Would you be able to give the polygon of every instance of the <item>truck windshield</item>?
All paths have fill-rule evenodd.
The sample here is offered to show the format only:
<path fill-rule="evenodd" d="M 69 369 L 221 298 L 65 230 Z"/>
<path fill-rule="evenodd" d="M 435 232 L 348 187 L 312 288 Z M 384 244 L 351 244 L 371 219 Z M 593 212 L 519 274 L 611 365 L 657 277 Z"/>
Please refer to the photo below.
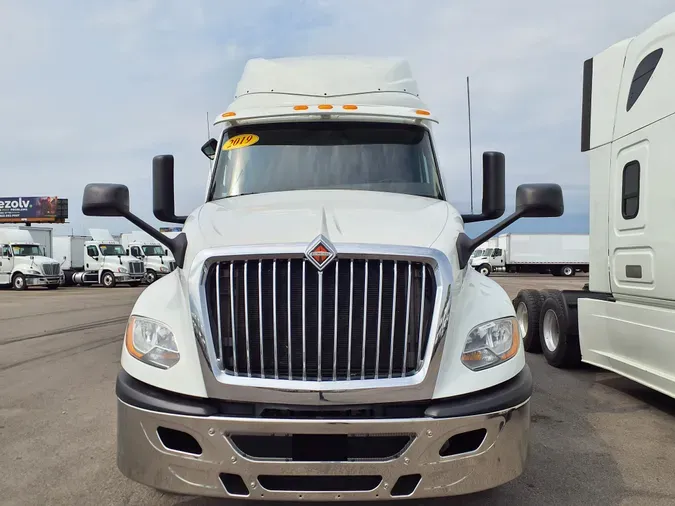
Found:
<path fill-rule="evenodd" d="M 412 125 L 353 122 L 301 122 L 292 123 L 234 127 L 227 131 L 217 161 L 214 184 L 212 188 L 212 200 L 245 194 L 297 190 L 334 189 L 365 190 L 401 193 L 440 199 L 444 198 L 429 134 L 424 128 Z"/>
<path fill-rule="evenodd" d="M 99 247 L 101 252 L 103 256 L 120 256 L 125 255 L 125 250 L 121 245 L 115 244 L 101 244 Z"/>
<path fill-rule="evenodd" d="M 153 246 L 144 246 L 142 247 L 143 251 L 146 256 L 165 256 L 165 252 L 163 248 L 161 246 L 155 245 L 151 245 Z"/>
<path fill-rule="evenodd" d="M 29 256 L 41 256 L 42 252 L 39 245 L 35 245 L 25 244 L 26 245 L 18 244 L 12 245 L 12 249 L 14 256 L 24 257 Z"/>

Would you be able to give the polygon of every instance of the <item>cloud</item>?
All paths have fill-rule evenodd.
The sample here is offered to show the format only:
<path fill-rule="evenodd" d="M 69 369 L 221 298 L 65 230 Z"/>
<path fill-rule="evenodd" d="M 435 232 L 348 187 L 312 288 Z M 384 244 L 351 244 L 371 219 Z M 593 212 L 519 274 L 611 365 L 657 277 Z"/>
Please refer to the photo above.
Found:
<path fill-rule="evenodd" d="M 207 137 L 206 113 L 212 118 L 227 108 L 246 60 L 253 57 L 296 56 L 310 54 L 357 54 L 399 56 L 409 59 L 424 101 L 442 121 L 434 133 L 450 197 L 461 211 L 468 212 L 468 177 L 466 75 L 471 77 L 475 208 L 480 206 L 481 151 L 492 149 L 506 152 L 508 197 L 512 199 L 516 185 L 528 181 L 557 181 L 564 187 L 571 222 L 583 222 L 588 208 L 588 161 L 579 151 L 581 73 L 583 61 L 621 39 L 635 35 L 673 9 L 671 0 L 642 2 L 639 9 L 626 0 L 546 2 L 526 1 L 369 0 L 267 1 L 246 2 L 155 0 L 78 2 L 71 0 L 51 3 L 27 1 L 0 1 L 0 63 L 3 69 L 0 98 L 0 166 L 3 195 L 57 195 L 69 198 L 72 224 L 65 228 L 81 233 L 89 226 L 106 226 L 117 233 L 132 227 L 121 219 L 87 219 L 80 214 L 81 192 L 87 182 L 123 182 L 131 188 L 133 210 L 152 222 L 150 176 L 152 155 L 172 152 L 176 158 L 177 211 L 187 213 L 202 203 L 209 164 L 198 149 Z"/>

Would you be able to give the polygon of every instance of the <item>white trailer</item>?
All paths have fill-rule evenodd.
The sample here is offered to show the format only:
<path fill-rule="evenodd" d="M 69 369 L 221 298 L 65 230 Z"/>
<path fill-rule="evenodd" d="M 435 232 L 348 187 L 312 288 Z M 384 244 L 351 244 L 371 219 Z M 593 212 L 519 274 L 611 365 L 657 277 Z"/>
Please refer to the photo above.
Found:
<path fill-rule="evenodd" d="M 585 234 L 513 234 L 509 233 L 499 236 L 496 247 L 486 249 L 483 255 L 472 258 L 472 265 L 483 274 L 488 275 L 492 272 L 529 273 L 550 273 L 555 276 L 573 276 L 577 272 L 589 272 L 589 236 Z"/>
<path fill-rule="evenodd" d="M 526 349 L 535 352 L 541 350 L 549 363 L 557 367 L 572 367 L 583 362 L 612 371 L 675 398 L 675 272 L 672 268 L 672 252 L 675 247 L 673 224 L 675 209 L 672 144 L 675 137 L 675 13 L 663 18 L 637 36 L 618 42 L 584 63 L 581 135 L 581 151 L 589 153 L 590 177 L 590 274 L 588 286 L 581 290 L 522 290 L 514 301 Z"/>
<path fill-rule="evenodd" d="M 53 229 L 48 227 L 17 225 L 1 225 L 0 230 L 7 228 L 7 229 L 24 230 L 30 234 L 34 242 L 40 244 L 43 256 L 48 257 L 52 257 Z"/>

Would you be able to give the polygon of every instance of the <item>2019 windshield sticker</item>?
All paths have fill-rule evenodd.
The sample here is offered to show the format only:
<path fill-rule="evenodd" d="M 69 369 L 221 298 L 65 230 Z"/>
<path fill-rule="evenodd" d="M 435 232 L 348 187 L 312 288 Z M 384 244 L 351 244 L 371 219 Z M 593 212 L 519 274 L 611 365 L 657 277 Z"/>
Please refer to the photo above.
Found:
<path fill-rule="evenodd" d="M 259 140 L 259 136 L 252 134 L 240 134 L 229 139 L 223 144 L 222 151 L 237 149 L 250 146 L 256 144 Z"/>

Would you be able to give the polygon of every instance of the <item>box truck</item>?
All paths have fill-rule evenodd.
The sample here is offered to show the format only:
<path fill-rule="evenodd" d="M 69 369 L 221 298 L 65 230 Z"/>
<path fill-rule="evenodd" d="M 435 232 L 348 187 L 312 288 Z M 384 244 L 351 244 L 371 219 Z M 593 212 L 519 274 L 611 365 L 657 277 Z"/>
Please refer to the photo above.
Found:
<path fill-rule="evenodd" d="M 120 243 L 114 240 L 112 236 L 106 229 L 89 229 L 91 236 L 63 236 L 54 238 L 54 247 L 55 255 L 61 264 L 64 272 L 64 284 L 87 285 L 101 284 L 106 287 L 113 287 L 120 283 L 136 286 L 140 285 L 145 275 L 143 261 L 127 255 Z"/>
<path fill-rule="evenodd" d="M 153 159 L 153 210 L 157 220 L 184 225 L 174 239 L 163 234 L 130 211 L 128 187 L 118 184 L 91 183 L 84 188 L 82 210 L 88 216 L 122 216 L 172 251 L 178 268 L 146 288 L 135 303 L 126 330 L 117 385 L 117 464 L 123 474 L 140 483 L 171 492 L 255 500 L 347 501 L 458 495 L 494 487 L 520 476 L 528 453 L 532 383 L 510 298 L 496 282 L 479 274 L 468 264 L 471 251 L 521 217 L 560 216 L 563 211 L 562 189 L 556 184 L 524 184 L 516 190 L 516 211 L 474 239 L 464 234 L 463 223 L 499 219 L 505 212 L 505 155 L 495 151 L 483 153 L 483 197 L 481 213 L 460 215 L 446 197 L 447 182 L 438 167 L 431 127 L 437 120 L 420 99 L 407 62 L 387 58 L 315 57 L 248 61 L 232 104 L 216 121 L 223 131 L 201 148 L 213 160 L 205 202 L 187 216 L 175 216 L 173 156 L 160 154 Z"/>
<path fill-rule="evenodd" d="M 557 367 L 573 367 L 583 362 L 614 372 L 675 398 L 675 273 L 672 268 L 671 252 L 675 246 L 672 224 L 675 208 L 673 196 L 672 142 L 675 137 L 675 96 L 672 87 L 675 70 L 675 13 L 658 21 L 639 35 L 619 42 L 585 62 L 583 69 L 583 96 L 581 120 L 581 151 L 589 154 L 590 176 L 590 269 L 588 286 L 581 290 L 522 290 L 514 301 L 526 348 L 533 352 L 541 350 L 549 363 Z"/>
<path fill-rule="evenodd" d="M 61 282 L 61 270 L 58 262 L 45 255 L 45 247 L 34 239 L 28 231 L 10 228 L 0 227 L 0 286 L 10 286 L 16 290 L 24 290 L 30 286 L 45 286 L 50 289 L 55 289 L 59 287 Z"/>
<path fill-rule="evenodd" d="M 477 255 L 472 258 L 472 266 L 482 274 L 488 275 L 492 272 L 527 273 L 549 273 L 555 276 L 573 276 L 578 272 L 589 272 L 589 238 L 587 234 L 509 234 L 500 235 L 495 247 L 485 249 L 481 255 Z"/>

